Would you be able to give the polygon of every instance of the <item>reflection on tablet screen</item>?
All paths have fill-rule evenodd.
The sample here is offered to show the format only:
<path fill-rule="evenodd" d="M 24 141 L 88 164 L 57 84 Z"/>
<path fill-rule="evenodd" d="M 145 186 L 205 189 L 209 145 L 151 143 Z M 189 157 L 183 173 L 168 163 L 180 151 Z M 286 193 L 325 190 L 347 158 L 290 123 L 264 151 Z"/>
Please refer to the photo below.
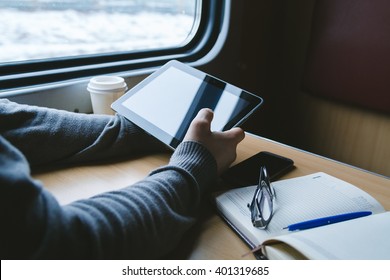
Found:
<path fill-rule="evenodd" d="M 160 81 L 148 84 L 137 94 L 126 100 L 123 104 L 126 107 L 176 138 L 182 139 L 187 130 L 190 123 L 200 109 L 205 108 L 211 108 L 214 112 L 214 117 L 211 129 L 214 131 L 222 131 L 231 118 L 245 107 L 248 102 L 231 93 L 224 88 L 206 82 L 208 76 L 204 75 L 206 80 L 202 80 L 181 71 L 172 66 L 158 77 Z M 165 100 L 171 100 L 171 103 L 166 104 Z M 165 103 L 165 107 L 160 107 Z M 171 81 L 175 81 L 174 85 Z"/>

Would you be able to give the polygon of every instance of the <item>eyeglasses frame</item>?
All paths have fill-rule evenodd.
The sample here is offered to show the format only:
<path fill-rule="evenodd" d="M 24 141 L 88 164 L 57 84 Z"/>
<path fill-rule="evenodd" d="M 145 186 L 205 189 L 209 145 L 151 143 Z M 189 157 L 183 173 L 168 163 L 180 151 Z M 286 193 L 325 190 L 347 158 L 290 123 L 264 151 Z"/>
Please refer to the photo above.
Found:
<path fill-rule="evenodd" d="M 270 222 L 272 218 L 273 214 L 273 202 L 276 196 L 275 191 L 271 183 L 265 166 L 261 166 L 260 169 L 259 179 L 257 187 L 253 196 L 252 202 L 248 206 L 251 212 L 251 220 L 254 227 L 261 229 L 266 229 Z M 265 199 L 267 199 L 268 204 L 270 213 L 269 217 L 266 220 L 263 215 Z"/>

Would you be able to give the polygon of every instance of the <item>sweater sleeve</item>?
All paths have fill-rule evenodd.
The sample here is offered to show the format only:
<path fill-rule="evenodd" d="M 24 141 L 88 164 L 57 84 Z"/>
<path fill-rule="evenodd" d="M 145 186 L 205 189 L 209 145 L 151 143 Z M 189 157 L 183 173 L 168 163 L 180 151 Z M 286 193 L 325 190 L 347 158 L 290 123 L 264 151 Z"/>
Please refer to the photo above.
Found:
<path fill-rule="evenodd" d="M 28 165 L 22 154 L 0 136 L 1 157 L 0 162 L 0 212 L 2 228 L 0 242 L 2 259 L 26 259 L 30 258 L 49 259 L 155 259 L 163 256 L 175 247 L 183 235 L 195 223 L 201 202 L 201 198 L 207 188 L 216 181 L 216 162 L 209 152 L 197 142 L 183 142 L 174 152 L 168 165 L 157 169 L 144 179 L 133 185 L 119 190 L 105 193 L 86 199 L 77 201 L 65 206 L 60 206 L 53 196 L 45 190 L 41 184 L 30 177 Z"/>
<path fill-rule="evenodd" d="M 91 259 L 158 258 L 172 250 L 185 232 L 191 227 L 196 220 L 202 197 L 206 189 L 215 183 L 217 175 L 216 163 L 213 157 L 202 145 L 194 142 L 183 142 L 174 152 L 168 165 L 157 169 L 144 179 L 129 187 L 75 202 L 65 206 L 60 206 L 54 197 L 37 181 L 30 177 L 29 163 L 40 164 L 52 162 L 92 160 L 145 149 L 145 143 L 151 143 L 157 150 L 161 148 L 154 140 L 118 116 L 113 118 L 81 115 L 79 120 L 75 114 L 29 107 L 25 106 L 20 114 L 20 107 L 12 103 L 0 101 L 0 120 L 1 124 L 0 147 L 0 186 L 1 248 L 0 252 L 2 259 L 18 258 L 63 259 Z M 34 143 L 22 143 L 26 136 L 35 138 Z M 15 119 L 8 117 L 14 109 Z"/>
<path fill-rule="evenodd" d="M 4 99 L 0 99 L 0 134 L 21 151 L 27 159 L 31 166 L 41 165 L 50 163 L 79 162 L 103 159 L 119 156 L 133 155 L 140 153 L 162 151 L 166 149 L 162 144 L 120 115 L 111 116 L 82 114 L 53 109 L 18 104 Z"/>

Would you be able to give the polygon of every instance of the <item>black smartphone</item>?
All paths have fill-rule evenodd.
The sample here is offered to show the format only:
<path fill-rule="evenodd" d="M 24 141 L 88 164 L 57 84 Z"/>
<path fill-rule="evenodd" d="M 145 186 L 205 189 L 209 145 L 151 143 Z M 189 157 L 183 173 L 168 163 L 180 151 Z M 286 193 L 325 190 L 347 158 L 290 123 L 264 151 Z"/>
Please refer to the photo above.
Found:
<path fill-rule="evenodd" d="M 258 184 L 260 168 L 261 166 L 265 166 L 271 181 L 273 181 L 290 170 L 294 167 L 294 163 L 292 159 L 266 151 L 261 151 L 253 156 L 233 166 L 223 173 L 221 177 L 222 181 L 230 186 L 243 186 L 256 185 Z"/>

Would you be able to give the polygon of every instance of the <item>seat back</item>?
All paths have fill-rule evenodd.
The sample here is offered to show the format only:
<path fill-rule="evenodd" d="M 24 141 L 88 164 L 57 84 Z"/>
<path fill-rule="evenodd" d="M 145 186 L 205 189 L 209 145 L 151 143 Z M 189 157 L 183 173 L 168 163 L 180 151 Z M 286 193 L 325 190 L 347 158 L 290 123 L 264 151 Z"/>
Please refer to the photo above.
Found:
<path fill-rule="evenodd" d="M 350 104 L 354 104 L 380 112 L 390 113 L 390 0 L 317 0 L 313 16 L 313 23 L 304 76 L 304 89 L 308 93 L 342 101 Z"/>

